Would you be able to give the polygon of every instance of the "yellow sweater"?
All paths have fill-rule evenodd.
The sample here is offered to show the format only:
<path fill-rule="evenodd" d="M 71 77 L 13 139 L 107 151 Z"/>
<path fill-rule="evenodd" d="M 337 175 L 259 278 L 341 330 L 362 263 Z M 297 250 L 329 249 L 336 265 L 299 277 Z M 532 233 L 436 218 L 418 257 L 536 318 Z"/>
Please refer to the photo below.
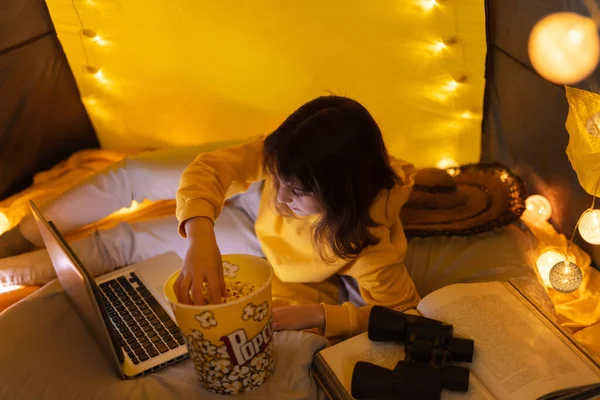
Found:
<path fill-rule="evenodd" d="M 365 331 L 368 326 L 368 316 L 372 305 L 381 305 L 401 310 L 415 308 L 420 298 L 403 262 L 407 244 L 399 216 L 401 207 L 407 200 L 413 185 L 415 170 L 413 166 L 405 162 L 392 159 L 392 166 L 404 183 L 379 194 L 371 208 L 371 218 L 380 225 L 370 231 L 381 240 L 378 244 L 367 248 L 353 260 L 339 260 L 333 264 L 326 264 L 319 259 L 312 243 L 311 226 L 318 216 L 299 218 L 284 217 L 277 214 L 270 202 L 273 197 L 273 185 L 263 171 L 263 138 L 248 143 L 201 154 L 188 166 L 182 175 L 177 196 L 177 216 L 179 223 L 179 233 L 185 237 L 184 222 L 193 217 L 201 216 L 216 220 L 221 212 L 225 199 L 233 195 L 247 190 L 253 182 L 266 179 L 260 203 L 255 229 L 263 251 L 279 279 L 284 282 L 319 282 L 324 281 L 336 274 L 350 276 L 356 279 L 362 296 L 368 306 L 359 308 L 348 302 L 341 305 L 324 305 L 326 322 L 325 335 L 329 338 L 347 338 Z"/>

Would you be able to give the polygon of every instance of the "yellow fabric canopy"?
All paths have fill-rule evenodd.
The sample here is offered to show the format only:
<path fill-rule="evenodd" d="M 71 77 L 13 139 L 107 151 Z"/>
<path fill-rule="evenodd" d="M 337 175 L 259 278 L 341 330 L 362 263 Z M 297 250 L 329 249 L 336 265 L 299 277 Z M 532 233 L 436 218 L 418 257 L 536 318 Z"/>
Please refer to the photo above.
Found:
<path fill-rule="evenodd" d="M 257 1 L 177 0 L 47 0 L 49 9 L 86 107 L 103 147 L 110 149 L 133 149 L 193 145 L 224 140 L 234 140 L 271 132 L 293 110 L 310 99 L 330 92 L 355 98 L 369 109 L 381 126 L 392 154 L 410 160 L 418 166 L 435 165 L 443 159 L 451 159 L 461 164 L 479 160 L 486 46 L 484 2 L 477 0 L 446 1 L 424 0 L 381 1 L 347 0 L 287 2 L 274 0 Z"/>

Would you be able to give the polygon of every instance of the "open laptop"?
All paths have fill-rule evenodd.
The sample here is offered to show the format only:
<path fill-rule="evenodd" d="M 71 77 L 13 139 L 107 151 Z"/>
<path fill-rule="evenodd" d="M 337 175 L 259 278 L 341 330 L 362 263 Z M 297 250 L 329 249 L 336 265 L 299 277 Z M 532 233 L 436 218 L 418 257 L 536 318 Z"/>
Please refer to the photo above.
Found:
<path fill-rule="evenodd" d="M 34 203 L 30 200 L 30 206 L 60 282 L 76 311 L 121 379 L 131 379 L 157 370 L 188 357 L 188 353 L 183 336 L 176 324 L 174 316 L 166 298 L 162 295 L 162 287 L 169 275 L 182 266 L 182 259 L 175 253 L 167 253 L 139 263 L 117 270 L 94 279 L 52 222 L 46 220 Z"/>

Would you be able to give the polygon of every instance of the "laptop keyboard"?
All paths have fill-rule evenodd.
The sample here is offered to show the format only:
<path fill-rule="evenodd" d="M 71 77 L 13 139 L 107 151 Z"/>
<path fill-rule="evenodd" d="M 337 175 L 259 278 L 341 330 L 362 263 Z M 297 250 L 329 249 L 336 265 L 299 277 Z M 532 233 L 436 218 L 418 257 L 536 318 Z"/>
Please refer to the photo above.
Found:
<path fill-rule="evenodd" d="M 109 316 L 118 333 L 121 345 L 135 365 L 160 355 L 185 343 L 182 333 L 161 305 L 139 279 L 135 273 L 131 272 L 125 275 L 103 283 L 99 285 L 103 293 L 103 301 Z"/>

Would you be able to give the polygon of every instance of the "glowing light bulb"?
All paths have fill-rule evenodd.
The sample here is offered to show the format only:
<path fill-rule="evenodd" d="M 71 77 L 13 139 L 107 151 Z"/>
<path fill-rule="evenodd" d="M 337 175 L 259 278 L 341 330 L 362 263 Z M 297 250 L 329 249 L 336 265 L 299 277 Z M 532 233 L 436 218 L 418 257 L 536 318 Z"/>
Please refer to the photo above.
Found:
<path fill-rule="evenodd" d="M 92 40 L 97 44 L 100 46 L 103 46 L 107 44 L 108 42 L 100 36 L 96 35 Z"/>
<path fill-rule="evenodd" d="M 453 159 L 448 157 L 444 157 L 440 159 L 436 165 L 437 168 L 441 169 L 454 168 L 459 167 L 459 163 Z"/>
<path fill-rule="evenodd" d="M 582 273 L 580 268 L 575 263 L 568 261 L 561 261 L 552 267 L 549 274 L 549 280 L 553 288 L 562 293 L 570 293 L 578 289 L 582 281 Z"/>
<path fill-rule="evenodd" d="M 452 92 L 456 90 L 462 84 L 467 81 L 467 77 L 466 76 L 462 76 L 455 79 L 452 79 L 445 84 L 443 88 L 445 90 L 449 92 Z"/>
<path fill-rule="evenodd" d="M 600 210 L 586 210 L 582 215 L 579 222 L 579 232 L 582 238 L 586 241 L 590 243 L 595 245 L 600 244 Z"/>
<path fill-rule="evenodd" d="M 429 11 L 431 10 L 438 4 L 436 0 L 416 0 L 414 3 L 425 11 Z"/>
<path fill-rule="evenodd" d="M 544 196 L 538 195 L 532 195 L 527 198 L 525 202 L 526 208 L 521 217 L 524 221 L 536 225 L 541 224 L 544 222 L 548 221 L 552 214 L 552 208 L 550 202 Z"/>
<path fill-rule="evenodd" d="M 100 82 L 104 84 L 108 84 L 108 80 L 104 75 L 103 70 L 92 66 L 87 66 L 86 68 L 89 73 L 96 79 Z"/>
<path fill-rule="evenodd" d="M 0 212 L 0 234 L 1 234 L 9 230 L 10 228 L 10 224 L 8 219 L 6 215 L 5 214 Z"/>
<path fill-rule="evenodd" d="M 459 84 L 456 80 L 450 80 L 444 87 L 444 89 L 448 91 L 454 91 L 458 88 Z"/>
<path fill-rule="evenodd" d="M 596 25 L 592 19 L 572 12 L 558 12 L 550 15 L 542 19 L 535 25 L 530 34 L 528 46 L 529 55 L 532 65 L 541 76 L 550 81 L 559 84 L 574 84 L 584 79 L 594 71 L 600 58 L 600 41 Z"/>
<path fill-rule="evenodd" d="M 558 252 L 554 250 L 549 249 L 544 252 L 540 255 L 536 261 L 536 265 L 538 269 L 540 275 L 544 283 L 547 287 L 551 287 L 550 276 L 550 271 L 554 265 L 562 261 L 565 261 L 565 257 L 563 253 Z"/>
<path fill-rule="evenodd" d="M 434 41 L 433 43 L 428 46 L 431 51 L 435 53 L 439 53 L 445 50 L 449 49 L 449 46 L 456 44 L 458 40 L 456 37 L 451 37 L 446 39 Z"/>
<path fill-rule="evenodd" d="M 435 41 L 430 47 L 433 52 L 438 53 L 447 48 L 447 45 L 442 41 Z"/>

